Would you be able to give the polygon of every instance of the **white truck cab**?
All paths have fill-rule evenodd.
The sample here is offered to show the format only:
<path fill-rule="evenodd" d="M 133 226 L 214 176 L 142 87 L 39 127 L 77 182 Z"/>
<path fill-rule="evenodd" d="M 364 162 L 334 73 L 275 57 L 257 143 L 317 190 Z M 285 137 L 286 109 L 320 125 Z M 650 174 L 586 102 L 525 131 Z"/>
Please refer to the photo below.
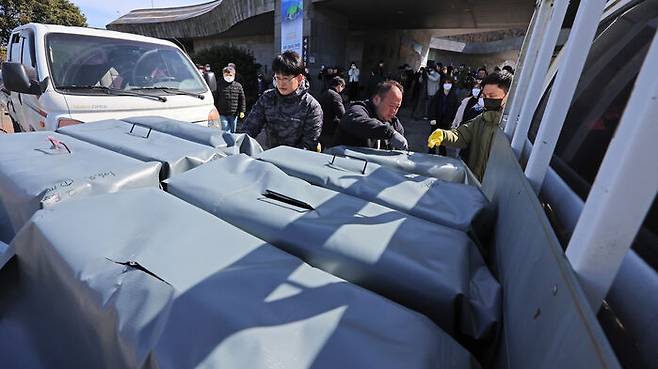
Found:
<path fill-rule="evenodd" d="M 15 130 L 27 131 L 54 130 L 62 126 L 106 119 L 119 119 L 134 116 L 156 115 L 203 125 L 218 125 L 219 115 L 214 106 L 212 92 L 216 87 L 214 75 L 201 75 L 190 59 L 179 47 L 168 41 L 126 33 L 98 29 L 49 25 L 31 23 L 14 28 L 9 41 L 7 59 L 2 68 L 4 91 L 7 95 L 7 110 L 14 123 Z"/>

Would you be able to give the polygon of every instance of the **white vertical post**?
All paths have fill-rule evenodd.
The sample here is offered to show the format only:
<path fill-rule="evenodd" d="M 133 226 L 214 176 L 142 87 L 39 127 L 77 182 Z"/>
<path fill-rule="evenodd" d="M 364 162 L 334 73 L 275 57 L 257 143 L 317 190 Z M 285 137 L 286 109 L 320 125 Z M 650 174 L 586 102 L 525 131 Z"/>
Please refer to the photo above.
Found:
<path fill-rule="evenodd" d="M 551 18 L 552 10 L 553 0 L 539 0 L 539 1 L 527 32 L 520 57 L 520 63 L 517 67 L 517 72 L 514 78 L 513 85 L 511 91 L 512 95 L 508 99 L 509 103 L 508 118 L 507 123 L 504 130 L 508 137 L 511 138 L 517 123 L 518 115 L 522 105 L 529 81 L 535 67 L 538 52 L 541 45 L 541 40 L 544 33 Z"/>
<path fill-rule="evenodd" d="M 541 45 L 533 71 L 525 95 L 512 141 L 512 148 L 518 158 L 523 149 L 534 112 L 541 97 L 542 85 L 545 79 L 552 57 L 566 12 L 569 4 L 569 0 L 556 0 L 553 7 L 553 13 L 546 31 L 543 35 Z"/>
<path fill-rule="evenodd" d="M 605 5 L 605 0 L 593 0 L 591 1 L 581 1 L 558 71 L 552 89 L 525 171 L 526 176 L 536 192 L 540 190 L 570 105 L 576 89 L 592 43 Z"/>
<path fill-rule="evenodd" d="M 658 61 L 658 36 L 654 36 L 623 115 L 601 165 L 567 249 L 566 254 L 578 276 L 593 310 L 598 311 L 602 300 L 606 295 L 624 258 L 645 218 L 658 190 L 658 125 L 656 121 L 658 114 L 658 75 L 654 72 Z"/>
<path fill-rule="evenodd" d="M 526 32 L 518 58 L 516 68 L 516 75 L 520 77 L 527 65 L 525 64 L 528 57 L 528 52 L 530 45 L 531 36 L 533 35 L 533 31 L 539 27 L 538 25 L 540 14 L 540 8 L 542 0 L 538 0 L 535 5 L 535 9 Z M 514 78 L 510 90 L 510 95 L 508 98 L 508 102 L 504 111 L 504 115 L 509 115 L 509 110 L 516 95 L 520 78 Z"/>

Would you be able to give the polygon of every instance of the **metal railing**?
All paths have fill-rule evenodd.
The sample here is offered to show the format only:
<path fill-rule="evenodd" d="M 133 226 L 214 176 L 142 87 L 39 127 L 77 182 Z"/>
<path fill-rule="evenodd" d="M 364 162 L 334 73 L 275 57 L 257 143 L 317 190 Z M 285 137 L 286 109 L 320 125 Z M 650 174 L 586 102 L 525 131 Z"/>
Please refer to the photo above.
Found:
<path fill-rule="evenodd" d="M 596 312 L 611 286 L 622 262 L 646 216 L 658 190 L 658 145 L 654 141 L 658 140 L 658 75 L 654 72 L 658 61 L 658 36 L 655 35 L 639 74 L 623 115 L 601 165 L 568 246 L 566 254 L 579 279 L 592 308 Z M 588 55 L 600 20 L 610 15 L 610 7 L 618 5 L 599 0 L 581 2 L 553 85 L 525 171 L 527 178 L 537 192 L 541 188 Z M 541 96 L 542 88 L 568 2 L 564 0 L 545 0 L 537 8 L 530 29 L 527 49 L 522 51 L 522 71 L 514 85 L 505 133 L 513 139 L 511 145 L 518 158 L 527 140 L 528 130 Z"/>

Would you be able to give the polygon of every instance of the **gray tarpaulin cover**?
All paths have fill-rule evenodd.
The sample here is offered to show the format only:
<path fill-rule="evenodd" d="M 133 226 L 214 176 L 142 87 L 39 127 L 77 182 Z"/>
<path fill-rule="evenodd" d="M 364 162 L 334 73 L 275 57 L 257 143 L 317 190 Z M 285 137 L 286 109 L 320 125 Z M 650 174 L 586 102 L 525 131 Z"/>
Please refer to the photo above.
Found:
<path fill-rule="evenodd" d="M 474 339 L 488 338 L 497 325 L 500 313 L 500 287 L 487 268 L 475 244 L 464 232 L 433 223 L 351 196 L 311 185 L 304 181 L 287 175 L 271 164 L 240 155 L 219 159 L 169 180 L 168 191 L 173 194 L 301 258 L 310 264 L 390 298 L 429 316 L 448 332 Z"/>
<path fill-rule="evenodd" d="M 11 253 L 9 252 L 7 244 L 1 241 L 0 242 L 0 270 L 4 266 L 11 256 L 13 256 L 13 252 Z"/>
<path fill-rule="evenodd" d="M 418 174 L 429 177 L 434 177 L 445 181 L 470 184 L 480 184 L 477 180 L 470 172 L 462 161 L 457 159 L 448 157 L 414 152 L 409 152 L 385 150 L 379 150 L 370 148 L 337 146 L 328 149 L 323 152 L 333 155 L 349 156 L 365 160 L 406 172 Z"/>
<path fill-rule="evenodd" d="M 366 163 L 360 160 L 323 154 L 284 146 L 280 146 L 261 153 L 256 158 L 274 164 L 289 175 L 303 179 L 315 185 L 341 192 L 373 202 L 437 223 L 472 233 L 480 240 L 488 239 L 494 220 L 494 211 L 488 200 L 477 186 L 448 182 L 414 174 L 406 174 L 375 163 Z"/>
<path fill-rule="evenodd" d="M 263 151 L 262 147 L 256 140 L 245 134 L 234 134 L 214 128 L 205 127 L 190 123 L 157 116 L 148 116 L 144 117 L 134 117 L 123 119 L 125 122 L 134 123 L 182 138 L 205 145 L 217 148 L 229 155 L 241 153 L 252 156 Z"/>
<path fill-rule="evenodd" d="M 217 149 L 183 139 L 161 132 L 119 120 L 104 120 L 60 128 L 57 132 L 70 136 L 143 161 L 157 161 L 162 162 L 161 179 L 165 179 L 226 155 Z"/>
<path fill-rule="evenodd" d="M 0 136 L 0 232 L 0 239 L 8 243 L 20 228 L 32 215 L 35 211 L 44 206 L 50 206 L 68 198 L 100 193 L 113 192 L 126 188 L 151 186 L 155 187 L 159 186 L 158 175 L 161 165 L 155 162 L 145 163 L 110 151 L 70 137 L 51 132 L 34 132 Z M 64 143 L 56 147 L 48 140 L 49 136 Z"/>
<path fill-rule="evenodd" d="M 324 272 L 162 191 L 151 189 L 138 189 L 69 202 L 37 212 L 10 244 L 16 251 L 18 296 L 12 301 L 0 326 L 21 326 L 47 368 L 223 368 L 227 369 L 388 368 L 478 368 L 469 353 L 424 316 Z M 14 342 L 0 342 L 0 355 L 4 367 L 17 359 L 9 350 Z"/>

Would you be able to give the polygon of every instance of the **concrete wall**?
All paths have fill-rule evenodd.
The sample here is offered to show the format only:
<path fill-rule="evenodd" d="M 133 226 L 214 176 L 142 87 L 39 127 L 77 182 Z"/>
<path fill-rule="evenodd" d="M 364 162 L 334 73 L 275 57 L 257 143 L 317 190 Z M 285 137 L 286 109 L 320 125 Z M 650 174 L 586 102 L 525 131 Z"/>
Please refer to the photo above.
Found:
<path fill-rule="evenodd" d="M 342 65 L 346 57 L 347 40 L 348 32 L 348 22 L 346 17 L 330 10 L 314 7 L 313 0 L 304 0 L 304 36 L 309 38 L 309 62 L 308 66 L 311 77 L 311 83 L 312 91 L 316 92 L 319 85 L 317 77 L 322 65 Z M 273 49 L 275 54 L 280 52 L 281 38 L 281 0 L 276 0 L 274 12 L 274 28 Z"/>
<path fill-rule="evenodd" d="M 454 35 L 443 36 L 443 38 L 449 39 L 455 41 L 459 41 L 469 43 L 485 43 L 516 38 L 525 36 L 526 32 L 526 28 L 513 28 L 509 29 L 503 29 L 501 30 L 484 32 L 480 31 L 468 34 Z"/>
<path fill-rule="evenodd" d="M 470 55 L 434 50 L 429 47 L 433 39 L 442 38 L 457 40 L 464 38 L 469 41 L 490 41 L 511 30 L 491 29 L 442 29 L 438 30 L 426 29 L 392 30 L 350 30 L 347 17 L 325 7 L 314 6 L 314 0 L 304 0 L 304 36 L 309 38 L 309 68 L 313 90 L 319 86 L 317 76 L 322 65 L 347 67 L 354 60 L 361 69 L 361 84 L 367 84 L 370 73 L 379 60 L 384 60 L 387 72 L 391 74 L 398 72 L 398 67 L 404 64 L 410 64 L 415 70 L 431 59 L 457 64 L 482 65 L 515 64 L 518 51 L 514 50 L 492 54 Z M 263 72 L 270 72 L 271 59 L 280 52 L 281 36 L 280 24 L 281 20 L 280 8 L 282 0 L 263 0 L 274 13 L 274 27 L 272 34 L 240 37 L 213 36 L 194 39 L 194 49 L 197 50 L 223 44 L 230 44 L 244 47 L 253 52 L 257 62 L 265 66 Z"/>
<path fill-rule="evenodd" d="M 275 51 L 274 42 L 274 35 L 257 35 L 259 36 L 236 37 L 222 37 L 216 36 L 194 39 L 194 50 L 197 51 L 220 45 L 231 45 L 244 48 L 252 52 L 257 62 L 264 66 L 263 71 L 269 73 L 270 66 L 273 58 L 278 48 Z"/>
<path fill-rule="evenodd" d="M 511 50 L 498 53 L 486 54 L 468 54 L 432 49 L 428 59 L 443 63 L 444 65 L 449 64 L 457 65 L 462 64 L 473 67 L 485 66 L 489 72 L 493 71 L 494 67 L 497 66 L 501 67 L 505 65 L 511 65 L 515 70 L 518 57 L 519 50 Z"/>
<path fill-rule="evenodd" d="M 315 58 L 315 63 L 311 66 L 319 71 L 319 66 L 324 65 L 343 65 L 346 58 L 346 51 L 348 35 L 348 22 L 346 17 L 342 15 L 326 9 L 313 8 L 311 16 L 313 20 L 310 29 L 310 55 Z"/>
<path fill-rule="evenodd" d="M 376 30 L 350 33 L 347 45 L 355 47 L 357 50 L 349 50 L 348 55 L 362 55 L 360 66 L 363 78 L 361 83 L 367 83 L 369 74 L 379 60 L 384 60 L 385 66 L 388 73 L 397 73 L 400 65 L 409 64 L 412 68 L 417 69 L 421 66 L 426 65 L 428 59 L 432 59 L 437 57 L 430 54 L 430 48 L 431 40 L 438 37 L 448 37 L 484 31 L 491 32 L 499 29 L 443 29 L 439 30 L 417 29 L 410 30 Z M 516 60 L 516 53 L 502 53 L 505 55 L 496 55 L 495 60 L 508 59 Z M 491 55 L 480 55 L 485 57 L 477 60 L 478 62 L 483 59 L 491 59 Z M 349 58 L 345 62 L 346 66 L 350 62 Z M 470 60 L 467 56 L 464 60 Z M 461 55 L 456 53 L 452 54 Z"/>
<path fill-rule="evenodd" d="M 514 38 L 481 43 L 477 42 L 469 43 L 460 42 L 442 38 L 433 38 L 430 44 L 430 48 L 440 50 L 458 52 L 466 54 L 485 54 L 498 53 L 511 50 L 521 50 L 524 39 L 523 37 L 516 37 Z"/>
<path fill-rule="evenodd" d="M 346 41 L 345 58 L 343 65 L 348 66 L 354 61 L 360 68 L 363 64 L 363 55 L 365 40 L 365 34 L 362 32 L 351 32 L 348 36 Z"/>
<path fill-rule="evenodd" d="M 472 32 L 492 31 L 496 31 L 499 29 L 469 29 L 442 29 L 438 30 L 424 29 L 372 31 L 356 33 L 363 40 L 363 59 L 362 64 L 370 69 L 381 59 L 385 61 L 387 68 L 396 68 L 401 65 L 408 64 L 416 69 L 423 65 L 425 65 L 429 57 L 431 40 L 440 37 L 451 37 L 468 34 Z M 354 37 L 355 33 L 351 33 L 349 38 Z"/>

